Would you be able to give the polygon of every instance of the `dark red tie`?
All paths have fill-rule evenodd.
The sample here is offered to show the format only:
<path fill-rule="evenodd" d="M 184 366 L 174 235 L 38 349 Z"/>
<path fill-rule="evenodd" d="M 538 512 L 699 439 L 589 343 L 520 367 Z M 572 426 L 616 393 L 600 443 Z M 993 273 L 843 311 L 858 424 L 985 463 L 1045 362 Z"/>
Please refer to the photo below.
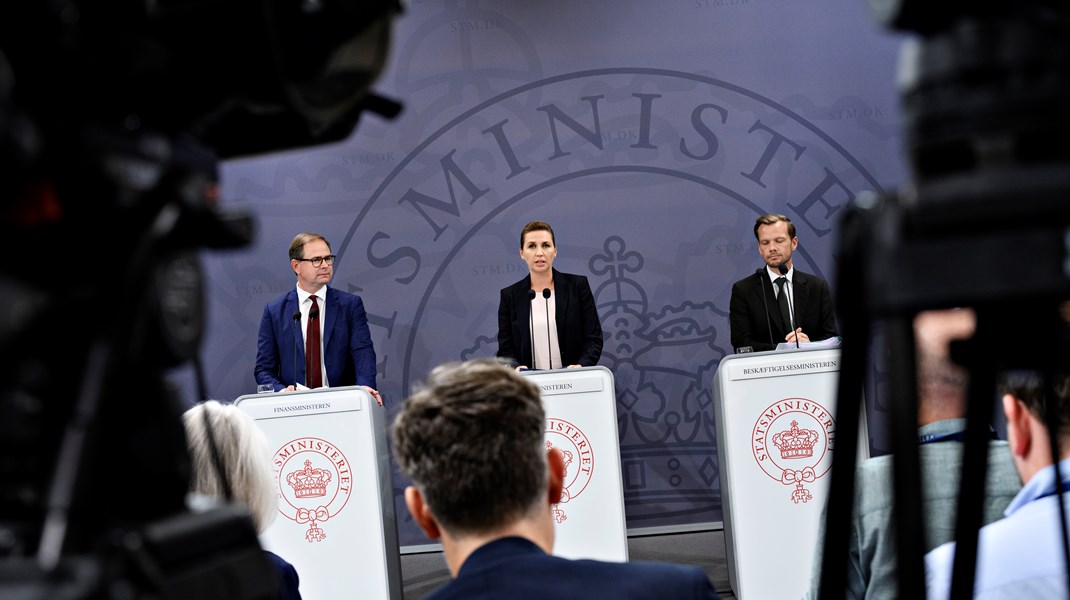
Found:
<path fill-rule="evenodd" d="M 310 308 L 305 337 L 306 343 L 306 385 L 310 388 L 317 388 L 322 386 L 322 380 L 320 350 L 321 346 L 320 341 L 319 309 L 316 296 L 310 296 L 312 304 Z"/>

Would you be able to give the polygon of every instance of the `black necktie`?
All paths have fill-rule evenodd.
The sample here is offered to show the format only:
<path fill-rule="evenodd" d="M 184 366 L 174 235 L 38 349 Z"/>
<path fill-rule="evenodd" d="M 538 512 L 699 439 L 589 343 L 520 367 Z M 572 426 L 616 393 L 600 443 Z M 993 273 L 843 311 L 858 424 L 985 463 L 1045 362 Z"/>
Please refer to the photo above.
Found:
<path fill-rule="evenodd" d="M 320 337 L 319 312 L 317 299 L 314 295 L 310 296 L 312 304 L 309 313 L 306 331 L 306 383 L 307 387 L 314 389 L 322 386 L 321 380 Z"/>
<path fill-rule="evenodd" d="M 773 281 L 779 288 L 777 299 L 784 325 L 786 331 L 792 331 L 792 326 L 791 315 L 786 290 L 787 278 L 782 276 Z"/>

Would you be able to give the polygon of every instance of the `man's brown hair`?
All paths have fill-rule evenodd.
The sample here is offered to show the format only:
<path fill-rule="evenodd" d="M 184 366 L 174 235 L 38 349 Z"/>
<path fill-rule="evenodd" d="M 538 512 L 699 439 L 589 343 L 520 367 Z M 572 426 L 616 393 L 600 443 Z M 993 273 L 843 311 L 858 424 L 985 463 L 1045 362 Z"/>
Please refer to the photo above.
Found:
<path fill-rule="evenodd" d="M 432 513 L 442 527 L 454 533 L 486 533 L 527 515 L 547 494 L 547 465 L 545 439 L 545 415 L 537 386 L 500 362 L 488 358 L 444 365 L 433 370 L 425 387 L 407 398 L 392 427 L 394 454 L 400 469 L 420 491 Z"/>

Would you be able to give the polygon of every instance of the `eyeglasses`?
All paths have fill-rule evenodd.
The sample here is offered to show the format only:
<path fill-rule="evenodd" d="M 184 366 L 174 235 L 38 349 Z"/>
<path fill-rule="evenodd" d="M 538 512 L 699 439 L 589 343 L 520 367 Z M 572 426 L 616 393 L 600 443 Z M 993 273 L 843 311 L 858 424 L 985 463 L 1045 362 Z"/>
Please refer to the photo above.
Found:
<path fill-rule="evenodd" d="M 295 259 L 300 262 L 305 261 L 311 262 L 313 267 L 318 268 L 325 262 L 329 266 L 333 265 L 333 262 L 337 255 L 329 255 L 321 257 L 305 258 L 301 258 Z"/>

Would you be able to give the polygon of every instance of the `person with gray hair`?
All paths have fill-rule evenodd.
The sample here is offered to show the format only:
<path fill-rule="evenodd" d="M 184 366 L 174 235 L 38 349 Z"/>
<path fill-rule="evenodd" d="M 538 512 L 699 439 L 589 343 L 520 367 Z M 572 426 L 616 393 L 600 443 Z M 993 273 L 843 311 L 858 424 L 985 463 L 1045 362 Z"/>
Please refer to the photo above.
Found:
<path fill-rule="evenodd" d="M 399 469 L 414 483 L 405 490 L 405 502 L 413 518 L 430 539 L 441 539 L 446 562 L 454 579 L 427 597 L 431 600 L 508 598 L 524 600 L 563 597 L 613 598 L 617 599 L 718 598 L 706 574 L 698 567 L 649 562 L 617 563 L 552 557 L 555 530 L 550 506 L 561 498 L 565 468 L 563 456 L 557 448 L 545 448 L 545 415 L 537 386 L 499 361 L 483 359 L 437 367 L 431 373 L 426 386 L 407 399 L 392 426 L 393 448 Z"/>
<path fill-rule="evenodd" d="M 977 325 L 974 310 L 963 308 L 920 312 L 914 320 L 918 409 L 918 436 L 925 529 L 917 533 L 925 538 L 924 549 L 929 550 L 953 539 L 965 434 L 968 373 L 950 359 L 951 342 L 971 338 Z M 893 455 L 883 455 L 859 463 L 856 475 L 854 515 L 851 519 L 847 585 L 843 597 L 849 599 L 897 599 L 897 545 L 892 513 L 894 508 Z M 1013 465 L 1007 443 L 993 438 L 989 441 L 984 513 L 984 523 L 998 520 L 1021 486 Z M 822 560 L 823 528 L 817 544 L 808 598 L 817 598 Z"/>
<path fill-rule="evenodd" d="M 184 413 L 182 419 L 186 433 L 191 462 L 191 493 L 220 500 L 231 496 L 234 502 L 248 508 L 258 533 L 262 533 L 273 521 L 278 511 L 273 473 L 269 460 L 270 452 L 266 437 L 252 418 L 234 405 L 224 404 L 211 400 L 194 406 Z M 265 554 L 279 577 L 280 599 L 285 600 L 300 600 L 298 574 L 292 565 L 274 553 L 264 550 Z M 217 453 L 212 451 L 213 440 Z"/>

